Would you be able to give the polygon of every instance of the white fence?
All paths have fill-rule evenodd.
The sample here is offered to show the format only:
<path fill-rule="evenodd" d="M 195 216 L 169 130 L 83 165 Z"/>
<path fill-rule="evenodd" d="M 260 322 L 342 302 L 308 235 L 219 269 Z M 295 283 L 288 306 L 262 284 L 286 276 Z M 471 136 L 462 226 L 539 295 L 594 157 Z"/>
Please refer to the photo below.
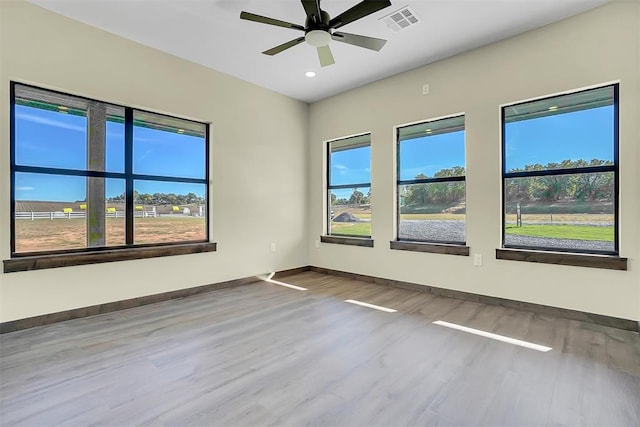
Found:
<path fill-rule="evenodd" d="M 25 219 L 30 220 L 43 219 L 47 219 L 51 220 L 56 219 L 74 219 L 78 218 L 83 219 L 86 217 L 86 212 L 65 212 L 58 211 L 54 212 L 15 212 L 15 219 Z M 159 215 L 154 211 L 134 211 L 134 217 L 143 218 L 153 217 L 154 218 Z M 105 217 L 110 218 L 125 218 L 125 211 L 113 211 L 111 212 L 105 212 Z"/>

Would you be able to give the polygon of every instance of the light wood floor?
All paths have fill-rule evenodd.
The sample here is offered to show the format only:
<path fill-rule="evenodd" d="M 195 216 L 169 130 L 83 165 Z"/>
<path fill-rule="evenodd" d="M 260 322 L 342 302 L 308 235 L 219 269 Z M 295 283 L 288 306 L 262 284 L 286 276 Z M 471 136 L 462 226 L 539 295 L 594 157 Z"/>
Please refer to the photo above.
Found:
<path fill-rule="evenodd" d="M 512 426 L 545 425 L 640 426 L 640 339 L 636 333 L 508 309 L 380 286 L 307 271 L 281 281 L 308 288 L 305 292 L 263 282 L 123 311 L 15 332 L 0 337 L 0 423 L 4 426 L 168 425 L 221 426 L 392 426 L 459 425 Z M 545 353 L 432 324 L 438 319 L 551 347 L 550 351 Z M 399 310 L 391 314 L 343 302 L 350 298 Z"/>

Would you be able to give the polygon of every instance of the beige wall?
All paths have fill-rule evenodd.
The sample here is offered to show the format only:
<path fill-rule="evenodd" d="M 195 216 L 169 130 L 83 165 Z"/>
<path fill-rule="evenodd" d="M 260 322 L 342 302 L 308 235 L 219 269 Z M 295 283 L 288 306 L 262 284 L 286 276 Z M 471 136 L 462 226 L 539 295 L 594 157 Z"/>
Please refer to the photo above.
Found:
<path fill-rule="evenodd" d="M 308 263 L 306 188 L 308 105 L 231 77 L 159 52 L 65 18 L 21 1 L 0 1 L 0 259 L 10 258 L 9 177 L 9 80 L 19 81 L 125 105 L 211 122 L 211 233 L 219 252 L 18 273 L 0 274 L 0 322 L 63 310 L 211 283 L 300 266 Z M 270 242 L 277 243 L 277 252 L 270 253 Z"/>
<path fill-rule="evenodd" d="M 640 319 L 640 192 L 639 188 L 640 144 L 640 7 L 635 0 L 610 4 L 555 24 L 359 88 L 311 105 L 310 142 L 310 265 L 429 285 L 633 319 Z M 620 81 L 620 198 L 620 255 L 629 258 L 629 272 L 495 260 L 495 249 L 501 245 L 501 174 L 499 105 L 612 81 Z M 467 241 L 472 254 L 482 254 L 484 266 L 473 267 L 473 256 L 465 257 L 389 250 L 389 241 L 394 239 L 394 126 L 460 112 L 466 112 L 467 158 Z M 374 249 L 322 243 L 317 249 L 314 244 L 323 232 L 324 176 L 323 141 L 366 131 L 372 132 L 372 216 Z M 422 96 L 423 83 L 430 84 L 430 95 Z"/>

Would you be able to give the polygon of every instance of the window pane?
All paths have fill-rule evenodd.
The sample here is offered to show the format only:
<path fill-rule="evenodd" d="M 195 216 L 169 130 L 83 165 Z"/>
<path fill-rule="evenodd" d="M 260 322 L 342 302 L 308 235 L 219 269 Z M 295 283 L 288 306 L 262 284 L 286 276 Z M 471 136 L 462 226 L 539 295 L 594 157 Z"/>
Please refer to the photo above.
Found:
<path fill-rule="evenodd" d="M 134 116 L 133 157 L 133 171 L 137 174 L 195 178 L 205 178 L 206 152 L 206 126 L 203 124 L 175 118 L 143 112 L 135 111 Z"/>
<path fill-rule="evenodd" d="M 52 110 L 53 106 L 47 106 L 47 110 L 41 106 L 33 107 L 34 103 L 27 105 L 19 104 L 16 99 L 15 114 L 15 158 L 18 165 L 73 169 L 82 170 L 86 168 L 87 156 L 86 148 L 87 138 L 87 120 L 82 111 L 72 114 L 68 113 L 69 109 Z"/>
<path fill-rule="evenodd" d="M 552 248 L 593 252 L 615 250 L 614 241 L 615 204 L 614 193 L 614 172 L 561 175 L 538 177 L 512 178 L 505 180 L 505 245 L 510 246 L 538 248 Z"/>
<path fill-rule="evenodd" d="M 399 180 L 408 180 L 438 177 L 465 176 L 465 143 L 464 116 L 450 118 L 403 127 L 398 130 L 399 144 Z"/>
<path fill-rule="evenodd" d="M 206 226 L 206 184 L 181 183 L 137 180 L 134 184 L 134 244 L 181 242 L 186 241 L 201 241 L 207 239 Z"/>
<path fill-rule="evenodd" d="M 329 186 L 338 185 L 353 184 L 370 183 L 371 179 L 370 160 L 370 135 L 362 135 L 362 136 L 330 142 L 330 167 Z"/>
<path fill-rule="evenodd" d="M 15 85 L 15 127 L 16 137 L 15 142 L 16 164 L 21 165 L 82 170 L 124 172 L 124 108 L 99 102 L 22 85 Z M 88 135 L 88 129 L 93 129 L 94 135 Z M 88 139 L 92 139 L 92 145 L 87 144 Z"/>
<path fill-rule="evenodd" d="M 111 195 L 124 194 L 125 183 L 124 179 L 104 179 L 72 176 L 26 173 L 16 173 L 16 248 L 15 253 L 42 251 L 81 249 L 87 248 L 87 216 L 89 204 L 86 196 L 88 183 L 94 181 L 100 190 L 105 182 L 106 197 L 104 228 L 100 225 L 103 221 L 97 220 L 93 246 L 120 246 L 125 244 L 125 217 L 124 198 Z M 107 237 L 105 241 L 101 236 Z"/>
<path fill-rule="evenodd" d="M 398 236 L 398 240 L 408 240 L 465 243 L 465 215 L 466 211 L 465 196 L 465 182 L 460 180 L 455 182 L 446 182 L 400 185 L 398 193 L 400 206 L 400 212 Z"/>
<path fill-rule="evenodd" d="M 591 166 L 612 165 L 614 160 L 614 87 L 607 87 L 579 93 L 561 96 L 505 107 L 505 126 L 504 145 L 506 165 L 504 169 L 508 172 L 536 170 L 553 170 Z"/>
<path fill-rule="evenodd" d="M 361 236 L 371 236 L 371 209 L 370 200 L 371 194 L 370 187 L 361 187 L 356 189 L 341 189 L 329 190 L 330 222 L 330 227 L 329 234 L 338 235 Z"/>
<path fill-rule="evenodd" d="M 15 253 L 86 248 L 87 231 L 85 210 L 84 212 L 86 193 L 86 178 L 82 177 L 25 173 L 15 173 Z"/>

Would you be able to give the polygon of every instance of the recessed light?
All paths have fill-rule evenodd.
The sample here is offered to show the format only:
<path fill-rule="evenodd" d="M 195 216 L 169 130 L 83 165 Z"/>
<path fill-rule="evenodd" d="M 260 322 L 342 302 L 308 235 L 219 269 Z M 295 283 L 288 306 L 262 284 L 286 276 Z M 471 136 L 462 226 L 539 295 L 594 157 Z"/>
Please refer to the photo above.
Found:
<path fill-rule="evenodd" d="M 310 78 L 315 77 L 316 75 L 316 73 L 312 71 L 309 71 L 305 73 L 305 77 L 306 76 Z"/>
<path fill-rule="evenodd" d="M 177 133 L 184 133 L 184 130 L 183 129 L 179 129 L 178 128 Z"/>
<path fill-rule="evenodd" d="M 551 106 L 547 109 L 550 111 L 554 111 L 558 110 L 558 106 Z"/>
<path fill-rule="evenodd" d="M 68 107 L 64 106 L 59 106 L 58 109 L 61 110 L 68 110 Z"/>
<path fill-rule="evenodd" d="M 432 133 L 432 131 L 429 127 L 429 129 L 426 129 L 426 133 L 428 134 Z"/>

